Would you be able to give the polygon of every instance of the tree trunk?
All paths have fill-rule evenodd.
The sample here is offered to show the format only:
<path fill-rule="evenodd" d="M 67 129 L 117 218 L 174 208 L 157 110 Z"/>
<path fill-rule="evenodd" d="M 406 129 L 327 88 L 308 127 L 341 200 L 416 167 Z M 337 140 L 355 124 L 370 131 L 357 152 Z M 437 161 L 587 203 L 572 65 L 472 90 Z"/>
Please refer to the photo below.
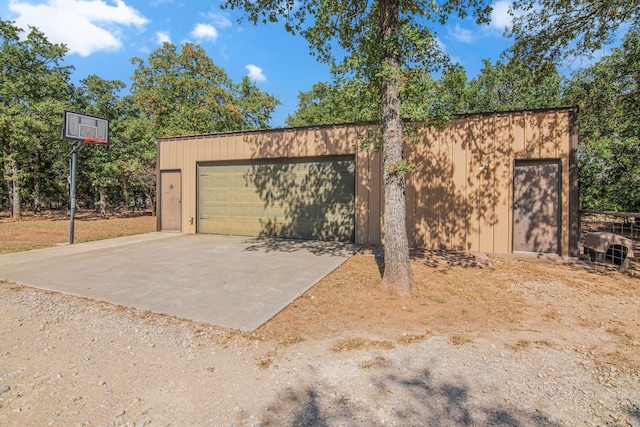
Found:
<path fill-rule="evenodd" d="M 40 191 L 40 179 L 37 173 L 34 179 L 34 195 L 33 208 L 34 214 L 38 214 L 41 212 Z"/>
<path fill-rule="evenodd" d="M 3 180 L 5 181 L 7 197 L 7 204 L 6 208 L 12 213 L 13 201 L 13 182 L 11 178 L 11 169 L 10 162 L 8 159 L 8 151 L 6 142 L 2 138 L 0 141 L 2 148 L 2 153 L 3 161 L 2 168 Z"/>
<path fill-rule="evenodd" d="M 5 183 L 6 192 L 7 196 L 7 203 L 6 208 L 8 211 L 12 211 L 13 201 L 13 184 L 11 178 L 10 172 L 10 168 L 8 167 L 7 162 L 3 162 L 3 179 Z"/>
<path fill-rule="evenodd" d="M 19 180 L 19 170 L 17 161 L 13 158 L 11 161 L 12 176 L 13 190 L 13 195 L 12 216 L 14 220 L 21 220 L 21 186 Z"/>
<path fill-rule="evenodd" d="M 155 196 L 149 195 L 149 198 L 147 199 L 151 201 L 151 204 L 152 216 L 156 216 L 157 215 L 157 211 L 156 200 Z"/>
<path fill-rule="evenodd" d="M 41 212 L 40 189 L 40 158 L 39 151 L 36 150 L 35 154 L 34 175 L 34 196 L 33 209 L 35 215 Z"/>
<path fill-rule="evenodd" d="M 384 263 L 383 283 L 384 287 L 402 296 L 408 296 L 414 288 L 414 280 L 410 262 L 406 225 L 406 210 L 404 169 L 403 164 L 402 119 L 400 113 L 401 101 L 399 91 L 401 68 L 399 56 L 399 0 L 386 0 L 381 2 L 380 36 L 383 49 L 384 76 L 382 84 L 382 119 L 384 158 Z"/>
<path fill-rule="evenodd" d="M 103 186 L 99 186 L 99 212 L 102 218 L 107 218 L 106 205 L 106 188 Z"/>
<path fill-rule="evenodd" d="M 8 202 L 7 205 L 7 210 L 12 211 L 13 201 L 13 185 L 9 175 L 3 174 L 5 178 L 6 189 Z"/>

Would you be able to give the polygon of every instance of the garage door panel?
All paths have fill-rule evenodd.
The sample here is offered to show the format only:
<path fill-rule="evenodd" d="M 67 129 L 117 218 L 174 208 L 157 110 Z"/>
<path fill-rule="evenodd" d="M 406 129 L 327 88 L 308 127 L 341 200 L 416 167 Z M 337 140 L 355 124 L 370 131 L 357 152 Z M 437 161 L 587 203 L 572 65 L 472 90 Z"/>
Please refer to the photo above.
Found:
<path fill-rule="evenodd" d="M 198 200 L 199 206 L 198 233 L 231 234 L 254 236 L 271 236 L 328 240 L 352 240 L 354 231 L 355 168 L 353 158 L 327 158 L 323 159 L 292 159 L 246 164 L 199 165 Z"/>

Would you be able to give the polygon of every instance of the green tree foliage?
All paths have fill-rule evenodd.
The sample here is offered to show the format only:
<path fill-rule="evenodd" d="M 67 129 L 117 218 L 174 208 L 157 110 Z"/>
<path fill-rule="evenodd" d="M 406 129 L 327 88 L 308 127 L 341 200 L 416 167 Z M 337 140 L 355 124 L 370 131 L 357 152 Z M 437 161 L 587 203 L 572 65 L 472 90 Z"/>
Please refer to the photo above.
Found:
<path fill-rule="evenodd" d="M 428 2 L 391 0 L 365 1 L 330 1 L 308 0 L 282 2 L 278 0 L 226 0 L 225 7 L 243 9 L 247 18 L 254 23 L 283 21 L 286 30 L 303 35 L 318 59 L 329 64 L 341 75 L 345 74 L 375 87 L 380 96 L 379 100 L 384 158 L 384 171 L 385 201 L 384 205 L 385 257 L 384 286 L 400 294 L 407 294 L 413 289 L 413 277 L 410 265 L 406 229 L 405 184 L 403 172 L 406 161 L 403 156 L 402 100 L 401 91 L 404 76 L 416 68 L 430 72 L 439 69 L 448 62 L 437 41 L 433 24 L 444 25 L 452 14 L 463 18 L 472 13 L 478 22 L 487 22 L 490 9 L 486 0 L 446 0 L 439 2 Z M 339 59 L 334 53 L 336 46 L 341 55 Z"/>
<path fill-rule="evenodd" d="M 580 163 L 581 193 L 585 206 L 609 210 L 618 209 L 640 210 L 638 202 L 638 103 L 637 89 L 638 81 L 638 32 L 640 28 L 640 3 L 636 0 L 603 1 L 591 0 L 516 0 L 513 6 L 515 18 L 513 27 L 507 32 L 514 37 L 515 43 L 511 50 L 515 58 L 538 69 L 543 69 L 552 64 L 558 64 L 582 57 L 591 58 L 594 52 L 616 40 L 622 31 L 626 32 L 624 46 L 588 69 L 573 76 L 569 100 L 580 105 L 579 128 L 581 143 L 579 155 Z"/>
<path fill-rule="evenodd" d="M 31 204 L 36 212 L 44 202 L 51 207 L 68 206 L 68 156 L 71 146 L 70 141 L 60 141 L 60 130 L 64 109 L 109 119 L 109 146 L 83 146 L 78 157 L 77 201 L 80 206 L 95 207 L 105 215 L 107 207 L 155 206 L 156 139 L 161 136 L 263 128 L 267 127 L 272 113 L 279 102 L 274 96 L 263 92 L 246 77 L 237 85 L 229 79 L 223 70 L 215 66 L 199 45 L 185 44 L 179 53 L 174 45 L 167 44 L 152 53 L 147 61 L 137 58 L 131 60 L 138 66 L 134 73 L 131 95 L 121 96 L 127 85 L 117 80 L 106 80 L 94 75 L 85 78 L 75 87 L 68 81 L 73 67 L 61 65 L 67 51 L 66 46 L 49 43 L 41 32 L 32 27 L 27 35 L 11 22 L 0 20 L 0 165 L 2 169 L 2 185 L 0 189 L 0 209 L 10 208 L 15 218 L 19 218 L 24 204 Z"/>
<path fill-rule="evenodd" d="M 123 105 L 120 93 L 126 86 L 123 82 L 116 80 L 105 80 L 95 75 L 91 75 L 80 81 L 80 85 L 76 89 L 76 97 L 74 109 L 89 115 L 105 118 L 110 122 L 109 134 L 111 145 L 106 146 L 98 145 L 84 145 L 78 156 L 80 166 L 78 171 L 77 184 L 79 189 L 78 193 L 86 197 L 85 203 L 95 205 L 103 216 L 107 215 L 106 209 L 110 198 L 112 203 L 123 203 L 120 180 L 123 176 L 121 164 L 122 150 L 121 136 L 123 124 Z M 115 193 L 108 198 L 109 192 Z"/>
<path fill-rule="evenodd" d="M 200 46 L 189 43 L 184 44 L 179 53 L 175 45 L 165 42 L 162 47 L 152 52 L 146 61 L 140 58 L 133 58 L 132 63 L 137 66 L 132 78 L 133 83 L 131 89 L 133 100 L 142 116 L 150 120 L 152 131 L 156 137 L 176 135 L 185 135 L 267 127 L 272 111 L 280 103 L 275 97 L 261 92 L 246 78 L 238 85 L 234 84 L 222 69 L 216 66 Z"/>
<path fill-rule="evenodd" d="M 155 177 L 156 157 L 155 136 L 151 129 L 151 120 L 142 117 L 131 95 L 124 96 L 120 95 L 127 85 L 118 80 L 105 80 L 95 75 L 91 75 L 81 81 L 75 92 L 72 108 L 76 111 L 109 119 L 109 146 L 85 144 L 78 153 L 77 189 L 78 203 L 86 207 L 94 207 L 105 217 L 110 209 L 131 209 L 150 207 L 155 210 Z"/>
<path fill-rule="evenodd" d="M 322 82 L 315 84 L 309 92 L 300 92 L 298 96 L 298 109 L 286 119 L 287 126 L 306 126 L 345 123 L 367 123 L 380 121 L 380 94 L 376 86 L 354 79 L 335 79 L 333 83 Z M 436 119 L 445 119 L 454 114 L 463 112 L 465 107 L 466 76 L 462 67 L 453 65 L 446 68 L 439 79 L 434 79 L 427 71 L 415 69 L 404 75 L 401 90 L 402 99 L 401 116 L 405 119 L 424 121 Z"/>
<path fill-rule="evenodd" d="M 286 124 L 291 127 L 348 123 L 364 123 L 379 120 L 379 97 L 372 88 L 361 81 L 355 79 L 343 81 L 337 80 L 332 83 L 322 82 L 314 84 L 309 92 L 299 92 L 298 97 L 298 108 L 293 114 L 286 118 Z"/>
<path fill-rule="evenodd" d="M 25 37 L 20 36 L 23 31 L 10 22 L 0 20 L 0 145 L 3 170 L 3 179 L 13 217 L 18 220 L 21 215 L 22 202 L 25 197 L 31 200 L 35 210 L 40 210 L 40 195 L 44 187 L 55 191 L 56 184 L 51 182 L 51 175 L 46 173 L 54 170 L 52 156 L 60 155 L 59 129 L 62 112 L 68 103 L 72 87 L 68 80 L 72 68 L 61 65 L 67 50 L 63 45 L 51 44 L 42 33 L 33 27 Z"/>
<path fill-rule="evenodd" d="M 532 74 L 529 68 L 515 62 L 503 63 L 499 61 L 494 64 L 487 60 L 483 60 L 484 66 L 479 75 L 469 81 L 462 66 L 453 65 L 446 67 L 437 79 L 424 70 L 414 69 L 405 74 L 401 92 L 403 100 L 401 114 L 404 119 L 423 120 L 446 120 L 452 115 L 457 114 L 557 107 L 565 103 L 564 92 L 567 82 L 554 69 L 542 77 Z M 286 119 L 289 126 L 301 126 L 352 122 L 359 123 L 379 120 L 375 113 L 378 112 L 379 95 L 371 95 L 373 91 L 362 83 L 355 80 L 350 80 L 345 83 L 318 83 L 308 92 L 300 92 L 298 110 Z"/>
<path fill-rule="evenodd" d="M 545 108 L 557 107 L 563 104 L 564 79 L 551 66 L 543 76 L 532 73 L 530 67 L 524 66 L 522 62 L 512 61 L 505 64 L 499 61 L 494 64 L 487 60 L 483 60 L 484 66 L 479 75 L 468 83 L 465 96 L 465 112 L 469 113 L 499 111 Z"/>
<path fill-rule="evenodd" d="M 234 102 L 237 106 L 242 116 L 242 120 L 241 127 L 231 130 L 251 130 L 268 128 L 271 115 L 280 102 L 276 97 L 268 93 L 260 91 L 256 84 L 252 82 L 247 76 L 244 76 L 240 83 L 234 87 L 233 96 L 234 94 Z"/>
<path fill-rule="evenodd" d="M 640 31 L 635 31 L 627 34 L 621 48 L 614 48 L 612 54 L 585 70 L 574 74 L 568 92 L 569 99 L 580 107 L 579 123 L 580 145 L 579 152 L 580 174 L 580 192 L 584 207 L 595 209 L 640 212 Z"/>
<path fill-rule="evenodd" d="M 409 101 L 404 103 L 403 108 L 405 117 L 422 121 L 435 120 L 440 122 L 448 120 L 451 115 L 466 112 L 465 108 L 467 97 L 467 77 L 463 68 L 458 65 L 448 65 L 437 81 L 424 71 L 420 72 L 417 78 L 411 80 L 405 85 L 406 97 Z"/>
<path fill-rule="evenodd" d="M 514 38 L 514 44 L 511 50 L 516 58 L 533 67 L 539 68 L 549 64 L 558 64 L 566 61 L 568 57 L 590 57 L 593 52 L 614 41 L 617 32 L 624 29 L 632 32 L 640 29 L 640 3 L 636 0 L 617 0 L 613 1 L 591 0 L 515 0 L 512 7 L 515 17 L 513 26 L 507 33 Z"/>
<path fill-rule="evenodd" d="M 217 67 L 200 46 L 188 43 L 182 46 L 180 52 L 173 44 L 165 43 L 162 47 L 151 53 L 146 61 L 140 58 L 133 58 L 131 62 L 137 66 L 132 77 L 131 96 L 123 99 L 121 110 L 121 130 L 118 135 L 119 153 L 119 167 L 122 172 L 119 187 L 127 194 L 139 199 L 141 194 L 144 198 L 155 200 L 155 141 L 158 137 L 208 133 L 239 130 L 267 128 L 271 115 L 280 102 L 275 96 L 262 91 L 246 77 L 235 85 L 222 69 Z"/>

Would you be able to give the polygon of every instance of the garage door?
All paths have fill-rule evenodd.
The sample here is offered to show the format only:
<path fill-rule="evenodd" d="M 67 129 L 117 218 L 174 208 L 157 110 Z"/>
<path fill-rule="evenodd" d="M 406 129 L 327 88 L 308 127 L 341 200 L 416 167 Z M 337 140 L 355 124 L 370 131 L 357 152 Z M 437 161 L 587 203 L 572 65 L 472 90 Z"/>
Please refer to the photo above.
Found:
<path fill-rule="evenodd" d="M 203 233 L 330 240 L 354 241 L 355 165 L 352 156 L 308 159 L 283 159 L 245 163 L 229 163 L 198 165 L 198 232 Z"/>

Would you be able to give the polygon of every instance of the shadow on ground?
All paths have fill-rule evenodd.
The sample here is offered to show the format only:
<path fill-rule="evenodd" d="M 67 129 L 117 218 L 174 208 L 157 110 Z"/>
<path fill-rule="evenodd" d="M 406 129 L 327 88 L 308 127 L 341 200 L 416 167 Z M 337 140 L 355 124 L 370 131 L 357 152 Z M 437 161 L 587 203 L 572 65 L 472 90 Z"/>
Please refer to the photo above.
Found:
<path fill-rule="evenodd" d="M 498 405 L 491 407 L 480 407 L 470 401 L 469 390 L 463 386 L 446 382 L 436 384 L 428 369 L 415 376 L 400 376 L 392 374 L 373 379 L 371 383 L 376 390 L 376 402 L 364 407 L 361 400 L 350 400 L 349 396 L 339 395 L 320 385 L 297 389 L 289 388 L 281 393 L 278 400 L 270 405 L 262 418 L 262 426 L 279 426 L 314 427 L 340 425 L 382 426 L 391 423 L 406 426 L 503 426 L 516 427 L 523 426 L 560 427 L 560 425 L 542 414 Z M 383 413 L 371 407 L 374 406 L 387 408 Z"/>
<path fill-rule="evenodd" d="M 291 253 L 299 251 L 307 251 L 315 255 L 351 256 L 357 252 L 357 246 L 351 243 L 347 243 L 327 241 L 289 239 L 256 237 L 258 238 L 250 238 L 243 242 L 248 245 L 244 251 L 251 251 L 278 252 Z"/>

